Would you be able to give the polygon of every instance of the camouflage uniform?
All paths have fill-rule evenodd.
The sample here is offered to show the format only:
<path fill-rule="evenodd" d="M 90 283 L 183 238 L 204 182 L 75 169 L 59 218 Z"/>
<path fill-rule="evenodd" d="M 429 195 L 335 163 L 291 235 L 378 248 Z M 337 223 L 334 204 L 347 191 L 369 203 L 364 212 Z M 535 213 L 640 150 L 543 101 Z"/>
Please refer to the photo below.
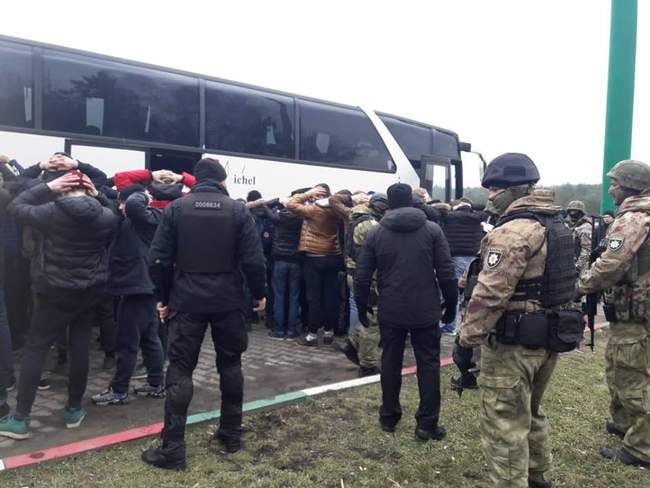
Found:
<path fill-rule="evenodd" d="M 590 257 L 592 242 L 591 244 L 593 228 L 592 224 L 587 217 L 583 217 L 574 224 L 572 222 L 570 226 L 573 230 L 574 234 L 580 245 L 580 253 L 577 259 L 577 267 L 580 273 L 584 272 L 589 266 L 589 257 Z"/>
<path fill-rule="evenodd" d="M 618 430 L 626 433 L 623 442 L 625 449 L 642 461 L 650 462 L 650 265 L 650 193 L 647 189 L 643 194 L 625 199 L 620 207 L 615 220 L 609 227 L 606 239 L 606 248 L 600 257 L 581 277 L 578 283 L 578 291 L 583 294 L 611 288 L 606 294 L 607 303 L 614 303 L 617 321 L 610 322 L 610 335 L 606 350 L 606 377 L 611 397 L 610 410 L 613 422 Z"/>
<path fill-rule="evenodd" d="M 377 350 L 379 343 L 379 329 L 377 321 L 377 303 L 372 304 L 372 314 L 368 314 L 369 327 L 365 327 L 358 322 L 348 338 L 348 339 L 358 353 L 360 367 L 365 368 L 370 368 L 377 367 Z M 372 217 L 357 224 L 354 229 L 353 242 L 356 247 L 362 246 L 370 229 L 378 224 L 371 211 L 367 205 L 358 205 L 353 207 L 350 216 L 350 220 L 352 221 L 364 215 Z M 352 273 L 356 268 L 356 264 L 351 256 L 346 256 L 346 265 L 349 271 L 347 277 L 348 285 L 353 291 L 353 277 Z M 373 280 L 371 292 L 376 298 L 377 295 L 377 286 L 375 281 Z"/>
<path fill-rule="evenodd" d="M 496 487 L 528 487 L 528 478 L 542 478 L 551 467 L 552 459 L 548 438 L 548 427 L 545 415 L 541 407 L 541 400 L 557 362 L 557 354 L 544 349 L 527 349 L 522 346 L 497 343 L 493 334 L 497 321 L 507 311 L 522 311 L 531 312 L 542 309 L 538 300 L 510 301 L 520 280 L 538 278 L 544 274 L 547 251 L 545 228 L 539 222 L 529 219 L 515 219 L 496 228 L 485 236 L 481 247 L 483 266 L 459 331 L 460 345 L 466 347 L 481 346 L 481 374 L 478 381 L 481 390 L 480 411 L 481 436 L 487 462 L 490 480 Z M 524 210 L 553 214 L 559 213 L 561 209 L 553 205 L 553 192 L 535 189 L 530 195 L 517 199 L 507 209 L 504 216 Z"/>

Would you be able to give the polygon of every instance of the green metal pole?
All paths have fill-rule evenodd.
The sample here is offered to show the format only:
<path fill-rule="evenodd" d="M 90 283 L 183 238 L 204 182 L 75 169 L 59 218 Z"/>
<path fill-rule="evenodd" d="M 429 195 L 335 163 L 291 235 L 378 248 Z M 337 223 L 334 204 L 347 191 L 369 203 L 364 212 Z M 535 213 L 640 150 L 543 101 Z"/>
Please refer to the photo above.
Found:
<path fill-rule="evenodd" d="M 630 159 L 633 117 L 637 23 L 638 0 L 611 0 L 611 16 L 608 85 L 606 116 L 606 126 L 604 146 L 603 177 L 601 204 L 601 212 L 614 209 L 614 205 L 607 192 L 609 184 L 606 174 L 619 160 Z"/>

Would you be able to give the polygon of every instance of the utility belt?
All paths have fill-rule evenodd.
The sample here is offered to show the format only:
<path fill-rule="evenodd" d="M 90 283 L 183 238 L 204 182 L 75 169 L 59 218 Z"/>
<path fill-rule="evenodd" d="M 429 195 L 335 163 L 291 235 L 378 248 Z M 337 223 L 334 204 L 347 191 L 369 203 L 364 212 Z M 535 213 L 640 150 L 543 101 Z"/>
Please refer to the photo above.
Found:
<path fill-rule="evenodd" d="M 583 338 L 584 326 L 580 310 L 542 310 L 537 312 L 525 313 L 507 312 L 497 322 L 495 334 L 497 342 L 508 345 L 520 345 L 529 349 L 545 349 L 555 352 L 567 352 L 575 349 Z"/>

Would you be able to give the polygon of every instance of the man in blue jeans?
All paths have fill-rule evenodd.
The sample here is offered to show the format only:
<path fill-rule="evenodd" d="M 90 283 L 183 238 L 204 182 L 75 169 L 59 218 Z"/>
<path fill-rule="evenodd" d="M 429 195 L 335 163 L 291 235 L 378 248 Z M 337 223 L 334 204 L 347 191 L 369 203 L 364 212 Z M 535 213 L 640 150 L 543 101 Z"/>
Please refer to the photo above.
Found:
<path fill-rule="evenodd" d="M 298 327 L 299 315 L 299 306 L 302 274 L 298 251 L 302 222 L 302 218 L 285 208 L 284 204 L 289 199 L 280 199 L 268 202 L 261 200 L 253 203 L 262 207 L 266 212 L 267 218 L 273 223 L 274 233 L 272 247 L 272 256 L 274 263 L 272 279 L 272 288 L 274 295 L 273 307 L 274 327 L 269 336 L 275 339 L 286 339 L 293 340 L 299 337 Z"/>

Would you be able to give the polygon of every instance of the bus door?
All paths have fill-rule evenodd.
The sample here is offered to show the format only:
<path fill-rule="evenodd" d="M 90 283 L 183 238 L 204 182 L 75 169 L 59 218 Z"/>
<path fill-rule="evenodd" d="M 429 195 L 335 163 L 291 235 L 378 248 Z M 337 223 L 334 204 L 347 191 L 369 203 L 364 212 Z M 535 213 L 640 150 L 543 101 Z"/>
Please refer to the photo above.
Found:
<path fill-rule="evenodd" d="M 109 178 L 120 172 L 146 168 L 146 151 L 132 148 L 116 147 L 108 147 L 83 143 L 67 140 L 65 146 L 66 152 L 79 161 L 90 164 L 103 171 Z"/>
<path fill-rule="evenodd" d="M 162 149 L 150 149 L 149 154 L 149 158 L 147 167 L 152 171 L 165 169 L 181 175 L 184 172 L 193 173 L 194 166 L 202 157 L 202 152 L 190 152 Z"/>
<path fill-rule="evenodd" d="M 432 155 L 422 155 L 420 173 L 421 186 L 426 189 L 433 201 L 450 202 L 452 191 L 451 172 L 451 161 L 450 159 Z"/>

